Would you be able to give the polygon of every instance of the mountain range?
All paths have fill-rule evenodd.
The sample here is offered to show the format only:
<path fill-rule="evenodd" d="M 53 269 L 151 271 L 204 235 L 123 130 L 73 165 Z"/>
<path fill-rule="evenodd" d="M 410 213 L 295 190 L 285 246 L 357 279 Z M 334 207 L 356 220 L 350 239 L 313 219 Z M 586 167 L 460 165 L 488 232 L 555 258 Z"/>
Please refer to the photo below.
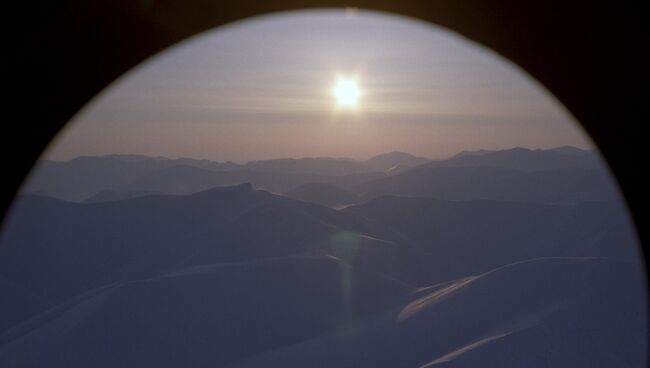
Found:
<path fill-rule="evenodd" d="M 400 152 L 393 152 L 376 156 L 366 161 L 338 158 L 277 159 L 240 164 L 189 159 L 171 159 L 132 155 L 113 155 L 93 157 L 81 157 L 65 162 L 41 161 L 25 184 L 23 193 L 33 193 L 76 202 L 128 198 L 155 193 L 168 194 L 190 194 L 216 187 L 250 183 L 256 188 L 294 196 L 299 195 L 299 199 L 334 207 L 362 202 L 383 195 L 393 195 L 461 200 L 466 199 L 487 199 L 525 201 L 545 203 L 616 199 L 618 193 L 606 167 L 596 152 L 572 147 L 562 147 L 548 150 L 517 148 L 507 150 L 464 152 L 445 160 L 431 160 Z M 319 189 L 328 188 L 329 196 L 321 199 L 323 191 L 311 194 L 315 184 Z"/>
<path fill-rule="evenodd" d="M 141 367 L 408 367 L 642 367 L 647 363 L 648 329 L 646 289 L 640 246 L 627 210 L 606 168 L 596 153 L 567 146 L 551 150 L 466 151 L 446 160 L 429 160 L 394 151 L 363 162 L 337 158 L 280 159 L 239 164 L 187 159 L 174 160 L 135 155 L 80 158 L 66 162 L 43 161 L 11 208 L 0 237 L 0 367 Z"/>
<path fill-rule="evenodd" d="M 633 228 L 623 205 L 617 201 L 550 204 L 486 200 L 453 201 L 429 198 L 383 196 L 338 210 L 257 189 L 248 183 L 185 195 L 155 195 L 93 203 L 74 203 L 36 195 L 22 196 L 16 203 L 2 234 L 0 249 L 0 294 L 13 297 L 11 303 L 3 303 L 0 337 L 0 363 L 4 366 L 36 367 L 45 365 L 110 367 L 135 365 L 252 367 L 257 366 L 375 367 L 478 366 L 489 363 L 507 367 L 535 364 L 585 368 L 599 364 L 635 367 L 643 363 L 646 339 L 643 273 Z"/>

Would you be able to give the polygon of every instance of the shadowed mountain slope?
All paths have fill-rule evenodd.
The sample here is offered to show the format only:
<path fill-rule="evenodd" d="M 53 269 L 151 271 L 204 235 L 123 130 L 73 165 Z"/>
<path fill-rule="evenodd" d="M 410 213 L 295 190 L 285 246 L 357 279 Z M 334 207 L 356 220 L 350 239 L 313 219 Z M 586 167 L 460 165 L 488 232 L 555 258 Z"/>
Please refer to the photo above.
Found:
<path fill-rule="evenodd" d="M 378 155 L 371 158 L 365 162 L 368 166 L 378 171 L 386 172 L 396 167 L 400 167 L 404 168 L 422 165 L 430 161 L 430 159 L 414 156 L 410 154 L 402 152 L 392 152 Z"/>
<path fill-rule="evenodd" d="M 470 166 L 466 167 L 438 167 L 413 169 L 400 174 L 366 182 L 357 186 L 352 191 L 366 198 L 372 198 L 384 195 L 392 195 L 414 197 L 430 197 L 451 200 L 462 200 L 483 199 L 546 203 L 573 203 L 589 201 L 618 200 L 619 194 L 614 182 L 606 171 L 585 169 L 564 169 L 526 172 L 517 170 L 484 166 Z"/>
<path fill-rule="evenodd" d="M 317 183 L 309 183 L 293 189 L 284 194 L 288 197 L 307 202 L 317 203 L 329 207 L 338 207 L 343 205 L 347 205 L 359 202 L 362 199 L 353 193 L 329 184 Z"/>
<path fill-rule="evenodd" d="M 619 286 L 636 279 L 623 265 L 593 258 L 553 258 L 520 262 L 416 292 L 376 275 L 357 275 L 351 293 L 346 295 L 340 285 L 343 277 L 339 261 L 321 256 L 295 257 L 190 268 L 154 278 L 112 285 L 89 293 L 0 335 L 0 363 L 29 367 L 52 365 L 110 367 L 140 365 L 144 361 L 158 366 L 235 367 L 281 366 L 286 367 L 372 367 L 383 366 L 417 367 L 434 366 L 481 367 L 487 361 L 510 367 L 533 364 L 551 364 L 558 367 L 590 367 L 601 364 L 629 367 L 643 366 L 646 326 L 638 323 L 645 311 L 633 289 Z"/>
<path fill-rule="evenodd" d="M 348 190 L 356 187 L 356 193 L 372 197 L 384 194 L 399 194 L 414 196 L 431 196 L 449 199 L 469 199 L 480 198 L 535 201 L 598 200 L 611 199 L 610 195 L 603 190 L 602 177 L 609 177 L 606 167 L 596 152 L 567 146 L 549 150 L 533 150 L 522 148 L 494 151 L 463 152 L 449 159 L 433 161 L 401 152 L 394 152 L 378 155 L 366 161 L 359 161 L 343 158 L 292 158 L 255 161 L 241 164 L 184 158 L 176 159 L 130 155 L 84 156 L 65 162 L 41 161 L 26 182 L 23 193 L 40 194 L 71 201 L 81 201 L 95 197 L 104 198 L 124 198 L 119 195 L 106 196 L 108 192 L 125 193 L 161 192 L 167 194 L 191 194 L 214 187 L 250 183 L 257 188 L 282 193 L 310 183 L 330 184 Z M 481 192 L 474 188 L 477 180 L 486 180 L 485 189 Z M 456 192 L 448 194 L 447 186 L 454 188 Z M 519 197 L 505 194 L 519 191 Z M 539 187 L 537 192 L 522 188 Z M 417 182 L 422 188 L 413 187 L 413 181 Z M 596 186 L 591 190 L 590 181 Z M 548 186 L 546 193 L 540 190 Z"/>
<path fill-rule="evenodd" d="M 519 147 L 495 151 L 486 151 L 464 152 L 445 160 L 437 160 L 426 164 L 421 167 L 463 167 L 472 166 L 490 167 L 530 171 L 569 169 L 604 169 L 604 163 L 595 150 L 584 150 L 569 146 L 554 148 L 545 150 L 539 149 L 535 150 Z"/>
<path fill-rule="evenodd" d="M 512 367 L 533 366 L 582 367 L 608 366 L 639 367 L 645 363 L 646 327 L 637 323 L 645 314 L 643 303 L 634 302 L 637 298 L 633 289 L 619 287 L 631 280 L 641 281 L 640 275 L 627 274 L 626 265 L 590 258 L 549 258 L 520 262 L 498 268 L 486 273 L 461 279 L 434 289 L 422 291 L 404 306 L 360 321 L 344 333 L 334 333 L 259 355 L 239 364 L 228 366 L 238 368 L 263 366 L 364 367 L 483 367 L 487 366 Z"/>
<path fill-rule="evenodd" d="M 32 195 L 18 199 L 0 237 L 0 294 L 14 299 L 0 303 L 0 366 L 60 366 L 228 366 L 419 367 L 429 365 L 479 366 L 481 360 L 512 366 L 550 362 L 553 366 L 580 367 L 591 365 L 590 351 L 608 351 L 597 358 L 609 363 L 619 361 L 632 366 L 642 361 L 645 331 L 643 279 L 636 239 L 624 208 L 617 201 L 559 205 L 489 201 L 449 201 L 427 198 L 381 197 L 340 211 L 278 195 L 243 184 L 183 196 L 155 195 L 109 202 L 80 204 Z M 500 352 L 518 349 L 511 363 L 498 361 Z M 546 360 L 539 355 L 551 349 L 557 352 Z"/>
<path fill-rule="evenodd" d="M 387 176 L 383 173 L 374 171 L 363 163 L 347 159 L 312 158 L 257 161 L 246 164 L 224 163 L 205 160 L 156 158 L 133 155 L 111 155 L 95 157 L 80 157 L 66 162 L 40 161 L 22 189 L 23 193 L 41 194 L 70 201 L 80 201 L 99 198 L 101 200 L 117 197 L 123 199 L 120 195 L 105 195 L 109 193 L 135 193 L 158 192 L 168 194 L 191 194 L 218 186 L 224 186 L 251 183 L 257 188 L 282 193 L 307 183 L 317 182 L 331 184 L 346 188 L 371 180 Z"/>
<path fill-rule="evenodd" d="M 567 255 L 578 256 L 604 256 L 625 259 L 638 258 L 635 239 L 625 210 L 615 202 L 587 203 L 576 205 L 549 205 L 488 201 L 448 201 L 420 198 L 384 197 L 339 211 L 254 189 L 248 184 L 231 187 L 221 187 L 187 196 L 169 196 L 157 195 L 112 202 L 81 204 L 65 202 L 45 197 L 29 196 L 19 199 L 4 229 L 0 251 L 0 275 L 47 299 L 61 301 L 87 290 L 114 282 L 152 277 L 181 267 L 209 263 L 231 262 L 319 251 L 333 252 L 332 245 L 337 238 L 364 257 L 354 257 L 354 262 L 379 270 L 410 284 L 421 285 L 460 277 L 469 273 L 483 272 L 498 265 L 532 257 Z M 335 234 L 348 234 L 339 239 Z"/>

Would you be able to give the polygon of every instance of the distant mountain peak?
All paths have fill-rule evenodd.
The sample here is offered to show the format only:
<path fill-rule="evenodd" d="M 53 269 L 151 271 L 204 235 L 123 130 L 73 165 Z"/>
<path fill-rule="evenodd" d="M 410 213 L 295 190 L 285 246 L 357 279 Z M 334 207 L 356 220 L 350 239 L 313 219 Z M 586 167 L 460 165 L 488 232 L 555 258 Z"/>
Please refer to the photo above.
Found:
<path fill-rule="evenodd" d="M 246 183 L 239 184 L 230 186 L 218 186 L 213 188 L 198 192 L 193 195 L 197 196 L 202 196 L 219 193 L 229 194 L 246 193 L 250 193 L 256 191 L 251 183 L 246 182 Z"/>
<path fill-rule="evenodd" d="M 140 162 L 150 160 L 170 160 L 169 158 L 161 156 L 157 156 L 155 157 L 146 155 L 138 154 L 108 154 L 110 155 L 97 156 L 104 158 L 111 158 L 116 159 L 127 162 Z"/>
<path fill-rule="evenodd" d="M 379 154 L 375 156 L 366 161 L 370 161 L 374 159 L 389 157 L 400 157 L 409 158 L 413 158 L 417 157 L 413 155 L 412 154 L 400 151 L 391 151 L 391 152 Z"/>
<path fill-rule="evenodd" d="M 587 149 L 583 149 L 573 146 L 568 145 L 564 145 L 564 146 L 557 147 L 549 150 L 551 151 L 567 155 L 585 155 L 593 152 L 593 150 Z"/>
<path fill-rule="evenodd" d="M 511 149 L 507 149 L 502 151 L 519 152 L 532 152 L 533 150 L 529 148 L 518 146 L 516 146 Z"/>
<path fill-rule="evenodd" d="M 534 149 L 518 146 L 512 148 L 501 150 L 491 152 L 494 153 L 500 153 L 498 152 L 505 153 L 510 153 L 523 154 L 538 151 L 538 152 L 543 150 L 536 149 L 538 150 L 532 150 Z"/>
<path fill-rule="evenodd" d="M 550 149 L 552 150 L 570 150 L 585 151 L 585 150 L 574 146 L 568 145 L 563 145 L 555 148 Z"/>
<path fill-rule="evenodd" d="M 367 160 L 365 163 L 374 169 L 386 172 L 396 167 L 412 167 L 421 165 L 430 161 L 428 158 L 418 157 L 408 153 L 397 151 L 377 155 Z"/>
<path fill-rule="evenodd" d="M 457 154 L 451 157 L 473 156 L 477 156 L 484 155 L 489 153 L 494 152 L 494 150 L 490 150 L 481 149 L 477 150 L 464 150 Z"/>

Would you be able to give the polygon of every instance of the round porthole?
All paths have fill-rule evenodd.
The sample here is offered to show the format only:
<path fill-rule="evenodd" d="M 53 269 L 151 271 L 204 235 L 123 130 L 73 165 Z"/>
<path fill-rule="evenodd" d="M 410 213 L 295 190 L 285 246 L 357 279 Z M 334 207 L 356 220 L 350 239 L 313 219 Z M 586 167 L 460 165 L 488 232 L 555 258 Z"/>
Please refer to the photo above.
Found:
<path fill-rule="evenodd" d="M 4 298 L 0 320 L 0 361 L 3 366 L 101 366 L 335 367 L 536 366 L 573 367 L 643 365 L 646 354 L 646 295 L 638 240 L 618 188 L 597 150 L 569 113 L 530 76 L 497 54 L 448 30 L 404 17 L 362 10 L 323 10 L 280 13 L 242 21 L 196 36 L 151 58 L 113 83 L 78 114 L 52 144 L 23 187 L 5 223 L 0 244 L 0 290 Z"/>

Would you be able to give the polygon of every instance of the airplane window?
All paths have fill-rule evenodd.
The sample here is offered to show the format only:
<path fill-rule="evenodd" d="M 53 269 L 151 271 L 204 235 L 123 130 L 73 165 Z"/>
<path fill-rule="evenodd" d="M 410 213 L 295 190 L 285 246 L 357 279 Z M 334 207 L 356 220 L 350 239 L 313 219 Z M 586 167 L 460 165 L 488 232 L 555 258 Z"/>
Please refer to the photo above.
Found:
<path fill-rule="evenodd" d="M 447 29 L 399 16 L 363 10 L 312 10 L 271 14 L 238 22 L 195 36 L 155 56 L 122 76 L 78 113 L 46 151 L 18 195 L 0 234 L 0 366 L 6 367 L 414 367 L 642 367 L 647 363 L 647 312 L 644 267 L 634 226 L 616 183 L 592 141 L 560 103 L 524 71 L 492 51 Z"/>

